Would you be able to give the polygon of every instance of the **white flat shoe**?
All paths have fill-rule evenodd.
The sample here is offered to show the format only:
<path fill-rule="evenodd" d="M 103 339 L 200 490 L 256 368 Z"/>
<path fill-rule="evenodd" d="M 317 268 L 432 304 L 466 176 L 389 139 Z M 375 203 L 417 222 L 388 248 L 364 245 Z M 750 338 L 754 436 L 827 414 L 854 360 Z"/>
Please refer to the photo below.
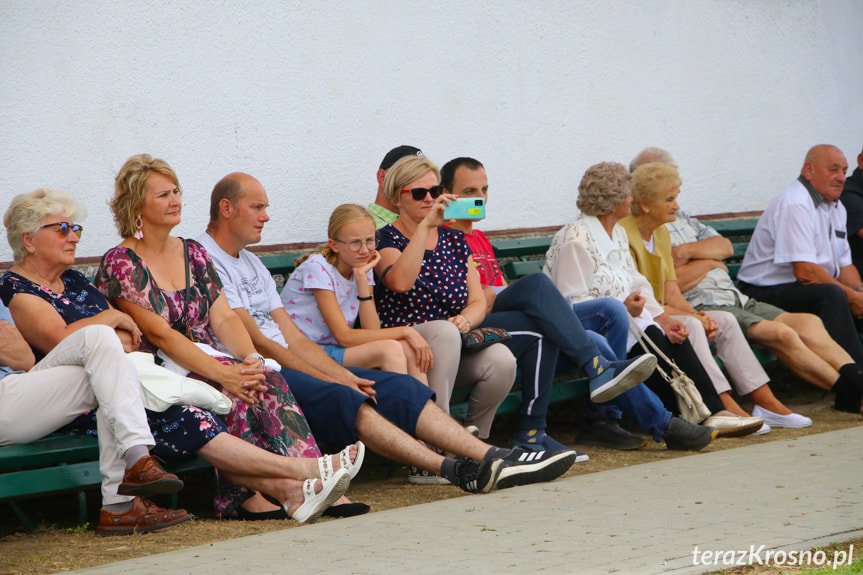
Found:
<path fill-rule="evenodd" d="M 792 413 L 788 415 L 780 415 L 756 405 L 753 409 L 753 415 L 761 418 L 766 423 L 772 427 L 781 428 L 789 428 L 796 429 L 810 427 L 812 424 L 812 420 L 805 416 L 796 413 Z"/>
<path fill-rule="evenodd" d="M 350 475 L 345 469 L 339 469 L 333 473 L 329 480 L 322 481 L 323 487 L 320 493 L 315 493 L 315 485 L 320 479 L 305 479 L 303 486 L 304 501 L 293 513 L 289 512 L 289 502 L 284 502 L 283 507 L 286 513 L 293 519 L 300 523 L 311 524 L 318 520 L 324 511 L 328 508 L 346 492 L 350 484 Z"/>

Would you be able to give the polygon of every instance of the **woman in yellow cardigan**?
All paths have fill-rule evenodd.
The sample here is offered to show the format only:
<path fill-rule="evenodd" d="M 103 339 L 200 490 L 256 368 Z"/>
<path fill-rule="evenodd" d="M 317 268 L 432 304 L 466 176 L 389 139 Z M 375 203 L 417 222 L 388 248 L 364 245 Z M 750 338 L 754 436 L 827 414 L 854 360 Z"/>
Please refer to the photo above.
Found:
<path fill-rule="evenodd" d="M 689 332 L 689 338 L 701 362 L 711 379 L 726 409 L 741 416 L 748 416 L 731 395 L 731 386 L 711 354 L 709 340 L 714 342 L 718 355 L 728 371 L 739 395 L 749 395 L 755 404 L 777 414 L 788 415 L 793 413 L 774 396 L 768 385 L 770 379 L 754 355 L 738 323 L 730 313 L 718 311 L 696 312 L 682 295 L 676 280 L 669 233 L 664 224 L 675 221 L 675 214 L 679 209 L 676 199 L 680 190 L 681 180 L 675 167 L 661 163 L 650 163 L 640 167 L 633 172 L 631 215 L 620 221 L 627 234 L 632 255 L 640 271 L 651 284 L 656 298 L 672 316 L 684 323 Z M 767 433 L 770 427 L 765 424 L 758 433 Z"/>

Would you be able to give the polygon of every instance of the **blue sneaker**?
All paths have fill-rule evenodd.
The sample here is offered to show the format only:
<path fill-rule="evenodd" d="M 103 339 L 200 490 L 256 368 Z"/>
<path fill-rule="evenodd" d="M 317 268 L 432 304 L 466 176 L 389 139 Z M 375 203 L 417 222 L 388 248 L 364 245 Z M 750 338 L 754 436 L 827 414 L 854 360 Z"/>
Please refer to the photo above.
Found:
<path fill-rule="evenodd" d="M 645 354 L 629 360 L 609 362 L 609 366 L 589 381 L 591 402 L 603 403 L 611 400 L 646 380 L 654 372 L 656 365 L 656 358 L 651 354 Z"/>

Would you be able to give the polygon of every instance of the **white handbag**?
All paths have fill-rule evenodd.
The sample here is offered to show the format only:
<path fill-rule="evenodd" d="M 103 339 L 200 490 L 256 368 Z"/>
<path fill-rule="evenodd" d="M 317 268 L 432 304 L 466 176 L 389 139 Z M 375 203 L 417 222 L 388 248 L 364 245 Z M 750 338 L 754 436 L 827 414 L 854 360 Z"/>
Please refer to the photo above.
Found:
<path fill-rule="evenodd" d="M 670 385 L 675 393 L 681 417 L 690 422 L 698 424 L 712 414 L 704 403 L 701 395 L 691 378 L 670 359 L 662 351 L 650 338 L 632 318 L 630 318 L 631 329 L 646 353 L 652 352 L 663 359 L 670 366 L 672 373 L 670 377 L 657 362 L 656 369 L 664 380 Z M 652 349 L 648 350 L 648 344 Z"/>
<path fill-rule="evenodd" d="M 134 352 L 126 354 L 137 370 L 140 383 L 143 403 L 145 408 L 152 411 L 161 412 L 173 405 L 191 405 L 223 415 L 229 413 L 232 403 L 229 398 L 205 382 L 189 378 L 157 365 L 152 354 L 140 352 Z"/>

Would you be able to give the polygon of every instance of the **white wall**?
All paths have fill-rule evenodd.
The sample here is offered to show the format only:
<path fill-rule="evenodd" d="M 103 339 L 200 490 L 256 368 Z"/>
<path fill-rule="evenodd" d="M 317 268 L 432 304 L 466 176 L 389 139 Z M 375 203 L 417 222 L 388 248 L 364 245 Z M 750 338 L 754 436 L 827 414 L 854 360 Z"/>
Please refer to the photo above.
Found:
<path fill-rule="evenodd" d="M 81 197 L 90 212 L 79 256 L 97 256 L 119 241 L 107 207 L 115 173 L 129 155 L 147 152 L 167 160 L 177 171 L 187 194 L 181 235 L 194 236 L 205 226 L 210 189 L 221 176 L 237 169 L 258 176 L 270 193 L 272 221 L 264 232 L 264 245 L 324 239 L 327 215 L 339 202 L 370 202 L 375 191 L 374 171 L 387 149 L 403 143 L 418 145 L 438 164 L 458 155 L 472 155 L 487 164 L 493 198 L 485 229 L 559 225 L 572 218 L 577 184 L 586 166 L 601 160 L 627 161 L 645 145 L 663 146 L 676 155 L 685 182 L 682 202 L 693 214 L 759 210 L 796 175 L 808 146 L 825 141 L 839 145 L 853 163 L 863 143 L 863 3 L 855 0 L 720 1 L 443 1 L 418 3 L 378 0 L 344 2 L 228 1 L 138 2 L 5 0 L 0 1 L 0 206 L 5 207 L 14 194 L 44 186 L 68 190 Z M 0 262 L 12 259 L 10 249 L 1 241 Z"/>

